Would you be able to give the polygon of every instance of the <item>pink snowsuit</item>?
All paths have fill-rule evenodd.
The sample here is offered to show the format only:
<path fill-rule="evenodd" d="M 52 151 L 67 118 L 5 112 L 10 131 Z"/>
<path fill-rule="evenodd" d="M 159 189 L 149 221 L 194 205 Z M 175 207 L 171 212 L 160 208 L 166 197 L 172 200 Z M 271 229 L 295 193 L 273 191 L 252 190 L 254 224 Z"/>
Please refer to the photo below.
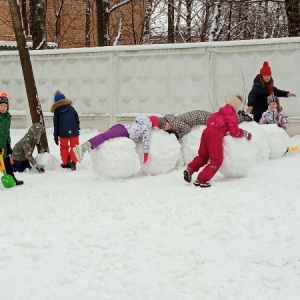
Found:
<path fill-rule="evenodd" d="M 206 166 L 198 175 L 197 179 L 200 181 L 208 181 L 214 176 L 221 166 L 223 162 L 223 137 L 229 133 L 233 137 L 238 138 L 242 138 L 244 135 L 244 131 L 238 127 L 238 120 L 236 112 L 232 106 L 228 104 L 220 108 L 218 112 L 212 114 L 208 119 L 207 124 L 207 128 L 203 132 L 201 137 L 200 146 L 198 150 L 198 155 L 188 164 L 188 168 L 191 173 L 198 172 L 201 167 Z M 211 161 L 208 163 L 209 159 Z"/>

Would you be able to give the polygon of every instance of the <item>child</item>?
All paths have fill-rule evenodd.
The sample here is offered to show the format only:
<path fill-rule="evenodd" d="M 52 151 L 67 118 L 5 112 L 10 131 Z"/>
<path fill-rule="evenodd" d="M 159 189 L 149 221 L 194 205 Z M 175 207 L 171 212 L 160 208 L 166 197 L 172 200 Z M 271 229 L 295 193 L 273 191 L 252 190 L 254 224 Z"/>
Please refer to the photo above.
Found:
<path fill-rule="evenodd" d="M 51 108 L 51 112 L 54 112 L 53 120 L 54 126 L 54 139 L 57 146 L 60 141 L 60 154 L 62 162 L 61 167 L 64 168 L 69 168 L 72 170 L 76 170 L 77 159 L 72 149 L 79 144 L 79 137 L 80 123 L 77 111 L 74 108 L 71 101 L 65 98 L 67 97 L 59 91 L 56 91 L 54 98 L 54 103 Z"/>
<path fill-rule="evenodd" d="M 0 92 L 0 148 L 4 149 L 4 163 L 6 171 L 7 174 L 12 176 L 15 181 L 16 185 L 22 185 L 24 182 L 16 179 L 12 168 L 9 155 L 12 154 L 11 141 L 10 133 L 11 117 L 10 113 L 8 112 L 9 108 L 8 95 L 6 92 L 2 92 L 1 94 Z"/>
<path fill-rule="evenodd" d="M 163 117 L 165 118 L 158 118 L 165 121 L 160 121 L 162 128 L 169 133 L 174 133 L 178 139 L 180 139 L 191 131 L 193 126 L 200 125 L 206 125 L 209 117 L 211 113 L 206 111 L 200 110 L 196 110 L 188 112 L 176 116 L 173 114 L 168 114 Z M 245 121 L 252 121 L 251 117 L 243 111 L 238 111 L 238 123 Z"/>
<path fill-rule="evenodd" d="M 96 148 L 104 142 L 110 139 L 120 137 L 124 137 L 129 138 L 136 142 L 142 141 L 143 145 L 144 156 L 143 161 L 144 165 L 148 161 L 149 155 L 149 149 L 151 134 L 151 128 L 159 126 L 159 118 L 155 116 L 148 117 L 143 115 L 138 115 L 136 118 L 134 123 L 130 124 L 117 124 L 113 126 L 106 131 L 93 137 L 83 144 L 77 146 L 73 148 L 75 155 L 79 162 L 82 161 L 85 152 Z"/>
<path fill-rule="evenodd" d="M 231 98 L 226 105 L 220 108 L 218 112 L 212 114 L 207 121 L 207 126 L 202 133 L 198 155 L 188 164 L 187 168 L 184 172 L 184 180 L 191 183 L 191 178 L 193 173 L 198 171 L 201 167 L 205 166 L 205 168 L 198 174 L 197 179 L 194 183 L 195 186 L 199 186 L 204 188 L 212 186 L 208 181 L 216 174 L 223 162 L 223 137 L 229 133 L 232 137 L 237 138 L 245 137 L 249 140 L 251 139 L 252 135 L 248 132 L 239 128 L 238 123 L 237 112 L 240 108 L 242 100 L 242 96 L 236 96 Z"/>
<path fill-rule="evenodd" d="M 268 96 L 267 100 L 268 104 L 268 109 L 262 114 L 262 118 L 260 119 L 259 124 L 276 124 L 280 127 L 286 130 L 289 126 L 288 121 L 288 117 L 284 111 L 283 111 L 281 106 L 280 106 L 278 97 L 274 96 Z"/>
<path fill-rule="evenodd" d="M 34 150 L 36 145 L 40 144 L 40 138 L 43 132 L 43 128 L 40 123 L 36 123 L 31 126 L 28 131 L 25 135 L 13 148 L 12 155 L 13 161 L 13 166 L 14 172 L 22 172 L 33 167 L 33 170 L 43 174 L 44 171 L 44 166 L 37 163 L 32 154 Z"/>

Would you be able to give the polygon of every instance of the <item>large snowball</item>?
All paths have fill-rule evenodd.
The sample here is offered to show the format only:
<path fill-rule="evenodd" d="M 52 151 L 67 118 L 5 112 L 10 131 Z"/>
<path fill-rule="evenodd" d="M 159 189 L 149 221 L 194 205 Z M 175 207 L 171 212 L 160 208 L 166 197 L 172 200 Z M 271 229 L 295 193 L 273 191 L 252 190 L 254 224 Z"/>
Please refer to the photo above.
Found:
<path fill-rule="evenodd" d="M 112 178 L 128 178 L 136 174 L 141 170 L 140 161 L 138 155 L 135 150 L 136 144 L 130 139 L 121 137 L 117 138 L 111 139 L 105 142 L 97 148 L 89 152 L 91 156 L 92 166 L 92 170 L 97 174 L 101 176 Z"/>
<path fill-rule="evenodd" d="M 257 159 L 256 156 L 257 153 L 254 144 L 252 144 L 252 141 L 249 141 L 245 138 L 234 138 L 228 135 L 224 137 L 223 142 L 224 156 L 224 160 L 222 165 L 220 169 L 219 168 L 220 173 L 227 177 L 236 177 L 234 178 L 244 177 L 248 174 L 252 167 L 255 163 Z"/>
<path fill-rule="evenodd" d="M 53 170 L 57 168 L 59 164 L 59 163 L 58 159 L 54 157 L 54 156 L 47 152 L 43 153 L 41 153 L 37 155 L 35 159 L 36 159 L 37 163 L 44 166 L 45 170 Z"/>
<path fill-rule="evenodd" d="M 270 156 L 270 140 L 269 142 L 268 134 L 262 129 L 262 125 L 260 125 L 257 123 L 253 121 L 254 122 L 243 122 L 238 126 L 241 128 L 245 130 L 246 130 L 252 134 L 251 145 L 251 147 L 253 147 L 256 149 L 256 153 L 257 161 L 261 161 L 268 160 Z"/>
<path fill-rule="evenodd" d="M 182 159 L 181 151 L 180 150 L 181 146 L 174 134 L 169 134 L 162 130 L 155 129 L 151 131 L 151 139 L 149 155 L 149 159 L 147 163 L 142 165 L 142 169 L 144 173 L 154 175 L 166 173 L 174 169 L 176 165 L 180 164 L 180 160 Z M 142 161 L 143 155 L 142 144 L 138 143 L 137 147 L 137 151 L 140 157 L 141 162 Z"/>
<path fill-rule="evenodd" d="M 275 124 L 267 124 L 263 125 L 260 125 L 262 129 L 265 133 L 268 139 L 269 143 L 269 148 L 270 152 L 269 157 L 270 159 L 282 157 L 286 152 L 289 146 L 289 137 L 285 130 L 281 128 L 280 128 Z"/>
<path fill-rule="evenodd" d="M 197 125 L 199 126 L 194 126 L 190 132 L 184 136 L 182 137 L 181 142 L 183 158 L 184 162 L 186 165 L 191 162 L 198 153 L 198 150 L 200 145 L 200 141 L 202 134 L 203 130 L 207 127 L 202 125 Z"/>

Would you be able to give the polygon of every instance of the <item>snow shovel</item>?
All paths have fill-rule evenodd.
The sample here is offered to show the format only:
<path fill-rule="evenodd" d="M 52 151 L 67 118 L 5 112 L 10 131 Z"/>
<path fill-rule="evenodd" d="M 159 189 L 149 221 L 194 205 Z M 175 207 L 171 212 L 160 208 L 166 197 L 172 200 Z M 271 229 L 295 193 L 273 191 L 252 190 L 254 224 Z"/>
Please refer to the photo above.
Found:
<path fill-rule="evenodd" d="M 6 188 L 10 188 L 15 186 L 16 184 L 14 178 L 10 175 L 7 174 L 6 171 L 3 158 L 4 150 L 5 149 L 0 148 L 0 171 L 2 171 L 3 175 L 1 178 L 1 181 L 4 187 Z"/>

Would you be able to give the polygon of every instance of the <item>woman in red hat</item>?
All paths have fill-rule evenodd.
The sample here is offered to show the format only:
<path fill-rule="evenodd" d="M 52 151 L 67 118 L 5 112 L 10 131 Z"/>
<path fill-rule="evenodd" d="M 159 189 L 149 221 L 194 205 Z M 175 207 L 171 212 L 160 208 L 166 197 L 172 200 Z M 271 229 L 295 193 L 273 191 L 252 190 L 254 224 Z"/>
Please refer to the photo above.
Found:
<path fill-rule="evenodd" d="M 281 90 L 274 86 L 274 81 L 272 75 L 271 69 L 268 62 L 265 60 L 259 74 L 255 77 L 252 88 L 248 96 L 248 106 L 246 112 L 253 114 L 254 121 L 259 122 L 263 114 L 268 108 L 267 96 L 288 97 L 296 97 L 296 95 L 287 91 Z"/>

